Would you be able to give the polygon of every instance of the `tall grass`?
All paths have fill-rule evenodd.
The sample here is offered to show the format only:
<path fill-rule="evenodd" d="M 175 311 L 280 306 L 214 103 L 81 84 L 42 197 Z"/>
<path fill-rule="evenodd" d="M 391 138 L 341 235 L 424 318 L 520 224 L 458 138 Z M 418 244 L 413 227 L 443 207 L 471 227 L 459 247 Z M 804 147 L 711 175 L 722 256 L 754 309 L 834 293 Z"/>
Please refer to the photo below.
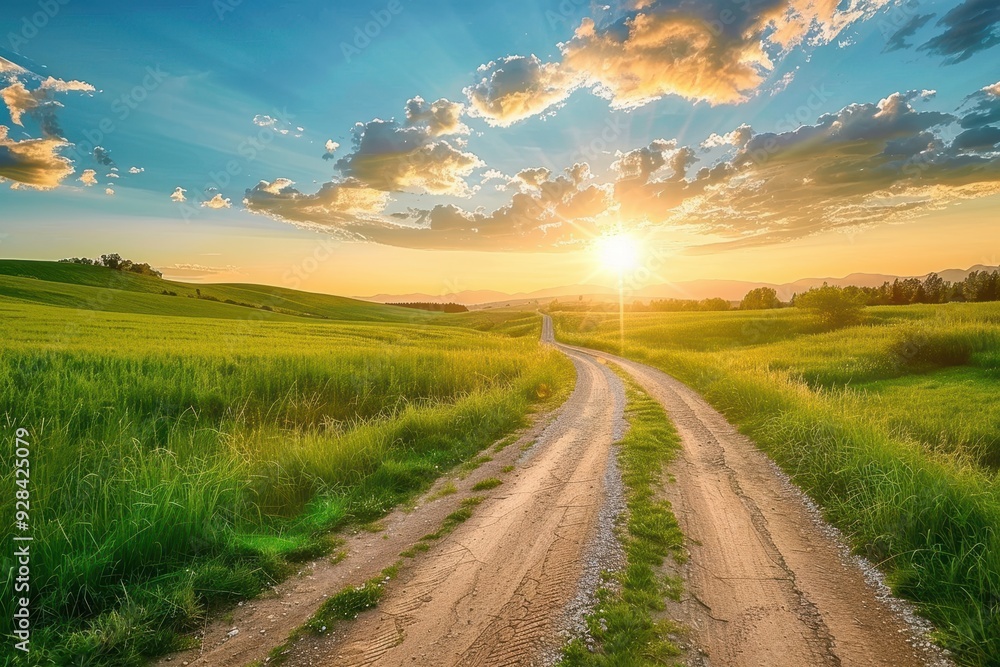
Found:
<path fill-rule="evenodd" d="M 936 625 L 939 642 L 953 650 L 961 664 L 1000 665 L 1000 479 L 997 472 L 1000 423 L 997 396 L 1000 309 L 994 304 L 950 304 L 941 306 L 871 309 L 866 325 L 829 332 L 797 312 L 632 315 L 627 323 L 627 355 L 658 366 L 699 390 L 780 464 L 824 509 L 826 517 L 846 532 L 856 549 L 880 565 L 896 593 L 915 601 L 922 613 Z M 557 335 L 568 342 L 617 351 L 617 321 L 599 315 L 557 315 Z"/>
<path fill-rule="evenodd" d="M 536 340 L 445 328 L 402 324 L 278 323 L 122 315 L 0 302 L 0 396 L 4 398 L 0 423 L 9 434 L 18 426 L 31 431 L 33 661 L 67 665 L 84 655 L 91 665 L 139 665 L 145 657 L 184 645 L 184 631 L 197 625 L 214 606 L 258 593 L 287 574 L 293 562 L 320 555 L 330 546 L 329 532 L 349 521 L 371 521 L 428 484 L 444 471 L 520 425 L 534 403 L 566 389 L 570 371 L 559 355 L 539 347 Z M 1 514 L 13 516 L 12 447 L 0 448 Z M 12 618 L 11 595 L 4 594 L 0 610 L 6 620 Z M 3 573 L 12 572 L 9 552 L 2 554 Z M 5 522 L 0 532 L 9 545 L 10 529 Z M 67 314 L 77 319 L 66 333 Z"/>

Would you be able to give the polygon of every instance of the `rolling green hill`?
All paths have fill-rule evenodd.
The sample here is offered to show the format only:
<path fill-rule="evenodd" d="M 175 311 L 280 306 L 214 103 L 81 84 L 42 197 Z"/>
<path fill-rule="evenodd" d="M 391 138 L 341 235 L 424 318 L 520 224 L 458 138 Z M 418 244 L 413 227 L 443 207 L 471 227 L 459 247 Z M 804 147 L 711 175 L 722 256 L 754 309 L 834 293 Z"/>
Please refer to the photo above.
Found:
<path fill-rule="evenodd" d="M 0 418 L 8 435 L 0 459 L 0 516 L 15 516 L 15 427 L 31 437 L 32 604 L 42 611 L 32 621 L 31 665 L 141 666 L 148 658 L 191 644 L 190 634 L 212 614 L 266 591 L 309 561 L 340 548 L 336 531 L 373 522 L 427 488 L 437 477 L 522 426 L 529 413 L 564 397 L 572 386 L 572 365 L 555 350 L 538 345 L 536 314 L 511 326 L 434 313 L 258 285 L 191 285 L 99 267 L 0 259 Z M 15 571 L 10 550 L 0 554 L 0 573 Z M 13 619 L 12 596 L 0 600 L 0 618 Z M 0 539 L 10 545 L 15 528 L 11 520 L 0 526 Z"/>
<path fill-rule="evenodd" d="M 0 296 L 23 301 L 88 310 L 179 316 L 245 319 L 252 311 L 254 318 L 271 321 L 308 318 L 350 321 L 399 322 L 419 323 L 431 320 L 441 314 L 382 305 L 342 297 L 253 284 L 223 284 L 195 285 L 86 265 L 30 260 L 0 260 Z"/>

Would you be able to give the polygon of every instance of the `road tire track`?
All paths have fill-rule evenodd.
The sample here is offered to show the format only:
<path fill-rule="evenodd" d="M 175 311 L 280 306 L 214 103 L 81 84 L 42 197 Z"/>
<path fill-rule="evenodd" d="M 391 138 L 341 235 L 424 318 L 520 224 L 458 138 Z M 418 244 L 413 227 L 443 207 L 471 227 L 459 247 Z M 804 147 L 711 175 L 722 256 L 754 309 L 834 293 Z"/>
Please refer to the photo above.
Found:
<path fill-rule="evenodd" d="M 337 629 L 334 637 L 302 640 L 288 656 L 287 665 L 315 664 L 354 667 L 377 665 L 489 666 L 542 664 L 562 645 L 566 609 L 576 595 L 596 535 L 605 497 L 605 475 L 614 442 L 620 434 L 624 407 L 623 384 L 607 367 L 588 356 L 568 351 L 577 373 L 576 389 L 519 465 L 516 473 L 475 509 L 474 515 L 402 571 L 398 580 L 391 583 L 378 607 Z"/>
<path fill-rule="evenodd" d="M 617 364 L 666 409 L 682 440 L 682 454 L 668 471 L 674 482 L 663 485 L 686 538 L 690 559 L 680 570 L 685 582 L 685 601 L 670 606 L 667 613 L 690 628 L 688 664 L 742 667 L 861 666 L 898 667 L 951 664 L 925 636 L 927 626 L 919 627 L 903 614 L 907 605 L 872 587 L 857 559 L 851 557 L 836 531 L 822 521 L 803 495 L 753 442 L 741 434 L 701 396 L 671 376 L 643 364 L 598 351 L 562 345 L 563 349 Z M 548 316 L 542 334 L 551 340 L 554 332 Z"/>

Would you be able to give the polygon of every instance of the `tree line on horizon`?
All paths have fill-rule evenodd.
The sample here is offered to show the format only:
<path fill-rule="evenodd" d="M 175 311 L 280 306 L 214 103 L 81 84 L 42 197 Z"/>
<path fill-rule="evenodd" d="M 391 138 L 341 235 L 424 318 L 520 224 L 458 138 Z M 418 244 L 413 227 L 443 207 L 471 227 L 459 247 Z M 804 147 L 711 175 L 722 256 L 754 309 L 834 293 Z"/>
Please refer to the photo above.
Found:
<path fill-rule="evenodd" d="M 452 302 L 445 303 L 419 302 L 400 302 L 396 303 L 387 303 L 384 305 L 424 310 L 435 312 L 456 313 L 467 312 L 470 310 L 464 305 Z"/>
<path fill-rule="evenodd" d="M 898 278 L 891 282 L 887 281 L 878 287 L 856 286 L 829 286 L 815 287 L 800 294 L 795 294 L 788 303 L 781 301 L 773 287 L 760 287 L 750 290 L 738 304 L 718 297 L 699 300 L 669 298 L 652 300 L 647 303 L 640 301 L 624 304 L 627 312 L 696 312 L 738 310 L 765 310 L 793 306 L 803 296 L 822 289 L 842 293 L 843 297 L 862 306 L 933 304 L 952 302 L 977 302 L 1000 301 L 1000 270 L 989 271 L 972 271 L 964 280 L 952 282 L 943 280 L 937 273 L 931 273 L 922 280 L 918 278 Z M 553 300 L 548 307 L 550 311 L 588 311 L 617 310 L 619 304 L 611 302 L 584 302 L 582 295 L 577 302 Z"/>
<path fill-rule="evenodd" d="M 76 257 L 60 259 L 58 263 L 67 263 L 102 267 L 123 272 L 127 272 L 162 278 L 162 272 L 155 269 L 148 263 L 142 263 L 123 258 L 117 253 L 110 253 L 108 254 L 103 254 L 97 259 L 92 259 L 84 257 Z"/>
<path fill-rule="evenodd" d="M 943 280 L 937 273 L 931 273 L 922 281 L 918 278 L 895 279 L 892 283 L 886 281 L 881 287 L 845 287 L 846 290 L 856 289 L 868 299 L 866 305 L 903 305 L 924 303 L 928 304 L 952 302 L 983 302 L 1000 300 L 1000 270 L 991 271 L 973 271 L 962 281 L 951 282 Z"/>
<path fill-rule="evenodd" d="M 833 287 L 867 306 L 927 304 L 936 304 L 952 302 L 984 302 L 1000 300 L 1000 270 L 991 271 L 972 271 L 964 280 L 953 282 L 945 281 L 936 273 L 931 273 L 922 280 L 914 277 L 886 281 L 879 287 L 855 286 Z M 740 309 L 763 309 L 783 306 L 772 288 L 757 288 L 746 295 L 741 303 Z M 794 305 L 801 295 L 795 294 L 788 305 Z"/>
<path fill-rule="evenodd" d="M 625 310 L 629 312 L 694 312 L 725 311 L 733 309 L 732 302 L 717 297 L 700 300 L 690 300 L 669 298 L 652 300 L 647 304 L 641 301 L 637 301 L 625 304 Z M 560 301 L 556 298 L 548 304 L 547 309 L 552 312 L 561 311 L 572 311 L 609 312 L 618 310 L 618 302 L 606 301 L 597 302 L 589 301 L 583 301 L 582 297 L 577 301 Z"/>

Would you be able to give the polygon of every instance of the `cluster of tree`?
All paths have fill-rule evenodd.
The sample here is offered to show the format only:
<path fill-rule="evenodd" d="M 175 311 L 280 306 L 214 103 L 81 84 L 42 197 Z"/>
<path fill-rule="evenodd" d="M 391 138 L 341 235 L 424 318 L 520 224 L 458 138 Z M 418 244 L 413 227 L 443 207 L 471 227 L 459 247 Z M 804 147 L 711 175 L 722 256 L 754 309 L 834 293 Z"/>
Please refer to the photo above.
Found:
<path fill-rule="evenodd" d="M 697 300 L 669 299 L 653 300 L 644 308 L 641 303 L 636 304 L 644 311 L 655 312 L 680 312 L 703 311 L 727 311 L 731 309 L 731 305 L 729 301 L 721 298 L 707 298 L 709 299 Z"/>
<path fill-rule="evenodd" d="M 902 305 L 924 303 L 932 304 L 958 301 L 979 302 L 1000 300 L 1000 271 L 972 271 L 966 279 L 952 283 L 944 280 L 935 273 L 931 273 L 923 280 L 916 278 L 896 279 L 892 283 L 886 282 L 879 287 L 844 288 L 857 290 L 865 296 L 866 305 Z"/>
<path fill-rule="evenodd" d="M 451 302 L 442 304 L 441 303 L 421 302 L 408 302 L 406 303 L 387 303 L 387 305 L 438 312 L 453 313 L 468 312 L 469 309 L 465 306 L 460 304 Z"/>
<path fill-rule="evenodd" d="M 779 308 L 783 305 L 778 297 L 775 289 L 768 287 L 760 287 L 749 291 L 742 300 L 740 306 L 740 310 L 761 310 Z"/>
<path fill-rule="evenodd" d="M 119 254 L 115 253 L 101 255 L 99 259 L 79 258 L 76 257 L 58 260 L 62 263 L 69 263 L 103 267 L 119 271 L 128 272 L 162 278 L 162 273 L 152 267 L 147 263 L 141 263 L 122 258 Z"/>
<path fill-rule="evenodd" d="M 834 286 L 830 286 L 824 283 L 822 287 L 814 287 L 803 293 L 795 295 L 792 302 L 795 307 L 806 309 L 821 319 L 826 325 L 836 327 L 858 322 L 861 318 L 861 313 L 866 304 L 864 294 L 860 292 L 859 288 L 851 286 L 845 288 Z"/>

